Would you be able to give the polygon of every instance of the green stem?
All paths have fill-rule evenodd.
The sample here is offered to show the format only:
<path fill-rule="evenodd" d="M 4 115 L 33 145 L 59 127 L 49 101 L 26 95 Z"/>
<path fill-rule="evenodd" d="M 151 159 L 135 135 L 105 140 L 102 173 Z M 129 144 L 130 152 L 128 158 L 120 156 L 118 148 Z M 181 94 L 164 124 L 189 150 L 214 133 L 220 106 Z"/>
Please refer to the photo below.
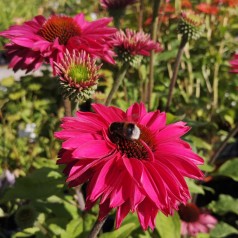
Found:
<path fill-rule="evenodd" d="M 75 187 L 75 193 L 76 191 L 78 205 L 80 210 L 83 211 L 85 210 L 85 202 L 82 191 L 81 190 L 82 185 L 78 185 L 80 186 Z"/>
<path fill-rule="evenodd" d="M 89 238 L 96 238 L 101 229 L 107 218 L 106 216 L 102 221 L 97 220 L 94 225 L 88 237 Z"/>
<path fill-rule="evenodd" d="M 181 41 L 177 55 L 173 70 L 173 75 L 170 84 L 169 92 L 167 101 L 166 110 L 167 112 L 169 109 L 170 105 L 172 101 L 173 92 L 175 85 L 177 77 L 178 71 L 180 64 L 183 53 L 185 47 L 187 42 L 187 38 L 183 37 L 182 37 Z"/>
<path fill-rule="evenodd" d="M 214 164 L 216 160 L 221 153 L 225 148 L 230 138 L 234 137 L 238 132 L 238 123 L 235 128 L 231 131 L 229 133 L 226 138 L 221 144 L 218 149 L 214 154 L 209 162 L 209 164 Z"/>
<path fill-rule="evenodd" d="M 139 31 L 142 31 L 143 29 L 143 20 L 144 6 L 144 0 L 140 0 L 139 9 L 138 25 Z"/>
<path fill-rule="evenodd" d="M 151 105 L 151 101 L 154 84 L 154 72 L 155 58 L 155 54 L 154 50 L 152 50 L 150 56 L 149 74 L 148 91 L 148 109 L 150 109 Z M 159 13 L 160 0 L 155 0 L 154 3 L 153 9 L 152 24 L 151 37 L 153 41 L 156 41 L 157 39 L 158 20 L 158 11 Z"/>
<path fill-rule="evenodd" d="M 123 79 L 124 78 L 129 67 L 129 64 L 128 63 L 124 63 L 120 69 L 117 76 L 115 81 L 109 94 L 106 100 L 105 105 L 107 106 L 111 104 L 112 99 L 114 95 L 118 89 Z"/>
<path fill-rule="evenodd" d="M 70 102 L 69 98 L 65 98 L 63 101 L 65 112 L 65 116 L 66 116 L 70 117 L 71 115 L 71 100 Z"/>

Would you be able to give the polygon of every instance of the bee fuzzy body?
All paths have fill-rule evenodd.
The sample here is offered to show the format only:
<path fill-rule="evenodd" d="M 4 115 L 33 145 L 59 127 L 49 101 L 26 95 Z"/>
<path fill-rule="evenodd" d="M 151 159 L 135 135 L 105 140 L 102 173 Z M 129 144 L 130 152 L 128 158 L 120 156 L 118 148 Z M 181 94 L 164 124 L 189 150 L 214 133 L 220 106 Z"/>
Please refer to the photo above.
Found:
<path fill-rule="evenodd" d="M 129 122 L 113 122 L 109 127 L 109 133 L 112 138 L 117 138 L 119 137 L 130 140 L 138 140 L 140 136 L 141 132 L 139 128 L 136 124 Z"/>

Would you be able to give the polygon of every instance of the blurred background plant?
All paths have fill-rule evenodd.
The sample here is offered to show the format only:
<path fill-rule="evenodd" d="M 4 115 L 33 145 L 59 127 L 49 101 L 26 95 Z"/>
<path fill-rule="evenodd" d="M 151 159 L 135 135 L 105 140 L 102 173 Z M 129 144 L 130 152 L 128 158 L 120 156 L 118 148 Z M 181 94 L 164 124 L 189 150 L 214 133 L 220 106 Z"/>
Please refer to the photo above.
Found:
<path fill-rule="evenodd" d="M 149 92 L 150 57 L 144 58 L 138 66 L 129 68 L 119 88 L 112 100 L 112 104 L 124 109 L 136 101 L 150 102 L 150 110 L 165 110 L 175 59 L 180 42 L 180 37 L 177 33 L 178 13 L 183 9 L 192 9 L 198 13 L 203 20 L 205 29 L 199 41 L 192 40 L 187 43 L 182 57 L 171 105 L 169 109 L 167 121 L 172 122 L 183 119 L 193 128 L 185 139 L 189 141 L 194 149 L 207 161 L 201 168 L 206 174 L 205 181 L 200 185 L 189 180 L 187 181 L 195 203 L 204 209 L 209 209 L 218 220 L 216 227 L 208 234 L 198 234 L 197 237 L 238 237 L 238 231 L 238 108 L 238 74 L 231 73 L 229 62 L 238 47 L 237 33 L 238 29 L 237 17 L 238 1 L 177 1 L 161 1 L 157 17 L 157 37 L 163 48 L 163 52 L 154 55 L 153 91 Z M 88 213 L 80 211 L 75 192 L 64 185 L 64 178 L 56 163 L 60 143 L 54 139 L 53 132 L 59 130 L 59 123 L 64 114 L 63 106 L 56 79 L 52 77 L 50 70 L 46 67 L 41 72 L 40 77 L 29 74 L 16 81 L 14 77 L 2 78 L 0 82 L 0 175 L 0 237 L 58 237 L 63 238 L 86 237 L 96 219 L 97 207 Z M 7 29 L 11 24 L 21 24 L 39 14 L 46 16 L 56 13 L 73 16 L 78 13 L 83 12 L 89 21 L 113 14 L 101 6 L 99 1 L 66 0 L 54 1 L 39 0 L 29 1 L 17 0 L 11 1 L 1 0 L 0 5 L 0 31 Z M 168 218 L 161 214 L 157 217 L 155 230 L 142 231 L 136 217 L 132 214 L 125 219 L 121 228 L 113 231 L 114 213 L 107 220 L 99 237 L 112 237 L 159 237 L 163 238 L 180 237 L 180 220 L 178 214 Z M 122 17 L 113 22 L 122 29 L 130 28 L 150 33 L 153 20 L 152 0 L 139 0 L 125 7 Z M 102 65 L 98 88 L 93 98 L 80 105 L 81 110 L 89 110 L 91 101 L 103 103 L 111 88 L 118 71 L 117 65 L 104 64 Z M 8 41 L 0 37 L 0 48 L 5 61 L 3 45 Z"/>

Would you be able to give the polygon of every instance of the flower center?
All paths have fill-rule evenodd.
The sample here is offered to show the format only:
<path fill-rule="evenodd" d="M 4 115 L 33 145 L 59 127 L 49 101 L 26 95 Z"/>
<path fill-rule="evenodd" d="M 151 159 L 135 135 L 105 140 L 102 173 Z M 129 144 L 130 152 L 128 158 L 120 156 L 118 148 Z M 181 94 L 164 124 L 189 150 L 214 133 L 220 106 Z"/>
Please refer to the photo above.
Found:
<path fill-rule="evenodd" d="M 141 160 L 147 160 L 149 159 L 149 155 L 148 148 L 143 144 L 145 143 L 151 150 L 153 153 L 155 150 L 155 140 L 152 134 L 149 129 L 141 125 L 137 125 L 133 123 L 119 122 L 115 122 L 110 125 L 109 130 L 109 137 L 113 143 L 117 145 L 119 150 L 122 154 L 126 155 L 127 158 L 135 158 Z"/>
<path fill-rule="evenodd" d="M 200 213 L 199 208 L 194 204 L 190 203 L 189 202 L 186 206 L 182 204 L 180 205 L 179 210 L 178 212 L 181 219 L 182 220 L 186 222 L 195 222 L 199 219 L 199 215 Z"/>
<path fill-rule="evenodd" d="M 70 38 L 76 36 L 80 35 L 81 31 L 80 27 L 77 24 L 72 18 L 65 16 L 57 16 L 55 15 L 48 19 L 40 30 L 39 33 L 43 38 L 50 42 L 53 42 L 57 37 L 59 40 L 59 44 L 64 45 L 65 45 Z"/>
<path fill-rule="evenodd" d="M 84 81 L 88 80 L 88 77 L 89 73 L 86 67 L 85 67 L 81 65 L 74 65 L 70 66 L 68 74 L 72 79 L 79 83 Z"/>

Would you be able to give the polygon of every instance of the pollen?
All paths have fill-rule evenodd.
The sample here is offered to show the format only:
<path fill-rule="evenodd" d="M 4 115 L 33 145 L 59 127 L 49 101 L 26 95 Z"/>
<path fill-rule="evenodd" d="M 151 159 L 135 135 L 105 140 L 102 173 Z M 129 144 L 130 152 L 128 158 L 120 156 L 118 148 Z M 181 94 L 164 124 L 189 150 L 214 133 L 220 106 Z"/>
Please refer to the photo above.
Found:
<path fill-rule="evenodd" d="M 69 77 L 73 78 L 78 83 L 85 81 L 87 81 L 89 77 L 89 73 L 87 69 L 88 68 L 82 65 L 72 65 L 71 67 L 70 65 L 69 71 L 68 73 Z"/>
<path fill-rule="evenodd" d="M 50 42 L 54 42 L 57 37 L 59 41 L 59 44 L 63 45 L 67 44 L 68 40 L 72 37 L 80 35 L 81 31 L 80 27 L 77 24 L 74 20 L 75 19 L 65 16 L 57 16 L 55 15 L 48 19 L 40 30 L 39 33 L 43 38 Z"/>

